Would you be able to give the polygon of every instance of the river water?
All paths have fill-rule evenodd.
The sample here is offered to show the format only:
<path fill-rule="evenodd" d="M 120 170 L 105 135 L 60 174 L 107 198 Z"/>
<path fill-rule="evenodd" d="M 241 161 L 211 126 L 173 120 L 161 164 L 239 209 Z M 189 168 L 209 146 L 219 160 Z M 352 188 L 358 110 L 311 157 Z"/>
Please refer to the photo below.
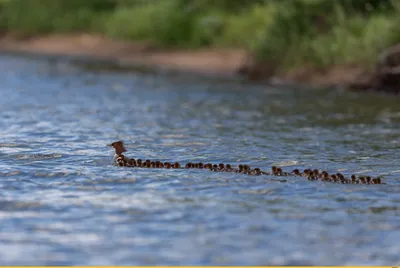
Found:
<path fill-rule="evenodd" d="M 147 73 L 119 73 L 110 71 L 88 70 L 61 63 L 2 56 L 0 60 L 0 128 L 0 265 L 9 265 L 235 265 L 392 265 L 400 263 L 400 98 L 389 95 L 361 94 L 320 89 L 278 88 Z M 125 142 L 130 157 L 167 161 L 247 164 L 267 170 L 273 165 L 279 165 L 285 170 L 316 168 L 347 174 L 381 175 L 386 185 L 345 185 L 319 181 L 309 181 L 300 177 L 251 176 L 233 173 L 219 173 L 203 170 L 136 169 L 111 166 L 112 151 L 106 144 L 120 139 Z"/>

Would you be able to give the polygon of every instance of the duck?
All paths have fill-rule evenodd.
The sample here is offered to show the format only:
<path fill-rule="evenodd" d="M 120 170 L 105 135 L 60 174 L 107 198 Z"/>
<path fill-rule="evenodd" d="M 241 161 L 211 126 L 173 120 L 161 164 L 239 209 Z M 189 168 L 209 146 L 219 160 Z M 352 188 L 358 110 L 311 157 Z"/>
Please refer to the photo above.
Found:
<path fill-rule="evenodd" d="M 295 169 L 292 171 L 292 175 L 296 176 L 300 176 L 300 172 L 299 169 Z"/>
<path fill-rule="evenodd" d="M 262 174 L 262 170 L 261 172 L 260 168 L 255 168 L 254 171 L 254 175 L 257 175 L 258 176 Z"/>
<path fill-rule="evenodd" d="M 193 164 L 189 162 L 189 163 L 186 164 L 185 167 L 187 169 L 193 168 L 192 167 Z"/>
<path fill-rule="evenodd" d="M 221 162 L 218 166 L 218 171 L 222 171 L 220 172 L 224 171 L 225 167 L 226 166 L 222 163 Z"/>
<path fill-rule="evenodd" d="M 112 147 L 115 149 L 115 153 L 113 157 L 112 164 L 115 165 L 120 166 L 124 166 L 126 165 L 128 161 L 123 154 L 123 153 L 127 151 L 124 146 L 123 142 L 120 140 L 118 141 L 117 141 L 107 145 L 108 146 Z"/>
<path fill-rule="evenodd" d="M 232 171 L 232 167 L 231 164 L 226 164 L 225 167 L 225 171 L 227 172 L 231 172 Z"/>

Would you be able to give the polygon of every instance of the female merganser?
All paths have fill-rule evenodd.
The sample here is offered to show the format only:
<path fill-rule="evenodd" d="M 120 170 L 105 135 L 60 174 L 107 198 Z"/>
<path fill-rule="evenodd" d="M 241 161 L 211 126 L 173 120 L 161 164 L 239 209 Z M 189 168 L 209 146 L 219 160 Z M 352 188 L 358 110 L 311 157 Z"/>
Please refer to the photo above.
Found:
<path fill-rule="evenodd" d="M 113 165 L 124 166 L 127 162 L 127 160 L 123 154 L 126 150 L 124 146 L 122 141 L 117 141 L 107 145 L 115 149 L 115 153 L 113 157 L 112 163 Z"/>

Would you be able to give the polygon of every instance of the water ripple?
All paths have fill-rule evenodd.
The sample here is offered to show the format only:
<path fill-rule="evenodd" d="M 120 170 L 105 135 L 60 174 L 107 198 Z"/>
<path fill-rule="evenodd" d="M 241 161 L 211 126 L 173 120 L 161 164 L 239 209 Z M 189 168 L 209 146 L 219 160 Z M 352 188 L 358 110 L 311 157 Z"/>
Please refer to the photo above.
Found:
<path fill-rule="evenodd" d="M 400 109 L 397 98 L 384 95 L 363 95 L 323 90 L 280 89 L 200 80 L 149 74 L 127 74 L 82 70 L 67 64 L 43 62 L 2 56 L 0 125 L 2 132 L 0 143 L 0 264 L 5 265 L 313 265 L 392 265 L 399 262 L 400 218 L 399 204 L 400 182 L 398 163 L 400 156 Z M 164 161 L 227 163 L 234 165 L 244 163 L 267 170 L 274 164 L 289 170 L 296 168 L 316 168 L 333 172 L 381 175 L 387 185 L 339 185 L 293 177 L 249 176 L 232 173 L 216 173 L 200 170 L 127 169 L 111 165 L 112 152 L 106 144 L 119 139 L 124 140 L 131 157 Z"/>

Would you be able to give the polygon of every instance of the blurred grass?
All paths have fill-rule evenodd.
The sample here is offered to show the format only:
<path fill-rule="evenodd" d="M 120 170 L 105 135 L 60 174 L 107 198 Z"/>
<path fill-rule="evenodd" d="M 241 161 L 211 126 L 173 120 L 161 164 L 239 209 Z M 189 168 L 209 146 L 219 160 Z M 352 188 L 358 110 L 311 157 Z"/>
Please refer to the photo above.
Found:
<path fill-rule="evenodd" d="M 29 35 L 53 33 L 68 33 L 75 32 L 98 33 L 117 39 L 150 41 L 163 47 L 194 48 L 214 46 L 213 47 L 243 48 L 255 53 L 259 59 L 268 61 L 276 65 L 278 69 L 283 70 L 304 66 L 324 67 L 339 64 L 360 64 L 369 65 L 376 60 L 377 55 L 385 48 L 400 42 L 400 1 L 396 0 L 221 0 L 46 0 L 0 0 L 0 26 L 2 30 Z"/>

